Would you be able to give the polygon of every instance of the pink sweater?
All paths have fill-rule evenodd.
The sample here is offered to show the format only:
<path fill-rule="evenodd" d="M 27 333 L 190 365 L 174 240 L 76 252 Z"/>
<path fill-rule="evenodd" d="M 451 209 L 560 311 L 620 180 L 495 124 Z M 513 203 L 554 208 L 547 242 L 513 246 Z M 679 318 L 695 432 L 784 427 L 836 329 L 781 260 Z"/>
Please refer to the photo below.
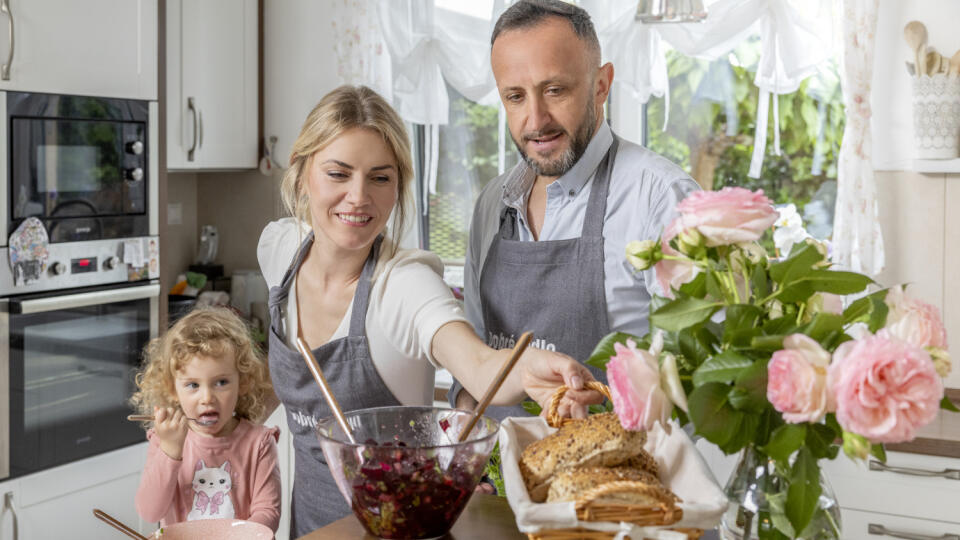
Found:
<path fill-rule="evenodd" d="M 279 524 L 281 500 L 281 485 L 276 446 L 279 436 L 279 429 L 257 425 L 242 419 L 233 432 L 225 437 L 203 437 L 189 430 L 185 441 L 181 460 L 173 460 L 163 452 L 153 428 L 147 434 L 149 444 L 146 462 L 135 502 L 138 513 L 147 522 L 162 522 L 160 526 L 190 520 L 221 518 L 244 519 L 261 523 L 276 531 Z"/>

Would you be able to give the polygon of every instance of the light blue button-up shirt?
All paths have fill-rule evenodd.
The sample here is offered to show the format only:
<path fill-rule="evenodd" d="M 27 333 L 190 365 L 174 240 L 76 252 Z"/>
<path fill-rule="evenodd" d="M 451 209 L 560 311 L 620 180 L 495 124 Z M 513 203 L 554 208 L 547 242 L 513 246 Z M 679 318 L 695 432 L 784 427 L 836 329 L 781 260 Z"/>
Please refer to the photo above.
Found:
<path fill-rule="evenodd" d="M 604 286 L 607 308 L 606 315 L 611 331 L 622 331 L 641 336 L 648 332 L 649 303 L 652 294 L 661 294 L 652 269 L 637 274 L 626 260 L 625 247 L 632 240 L 656 239 L 674 217 L 676 204 L 690 192 L 699 188 L 698 184 L 674 163 L 641 146 L 621 140 L 612 171 L 604 221 Z M 479 196 L 475 207 L 466 255 L 464 285 L 466 315 L 480 337 L 487 342 L 479 293 L 480 276 L 491 242 L 498 231 L 502 204 L 516 209 L 520 241 L 535 241 L 527 222 L 527 201 L 535 179 L 533 171 L 522 159 L 513 169 L 488 183 Z M 584 154 L 570 170 L 547 187 L 547 204 L 539 240 L 557 240 L 575 238 L 581 235 L 588 199 L 597 168 L 613 141 L 613 133 L 605 121 L 593 137 Z"/>

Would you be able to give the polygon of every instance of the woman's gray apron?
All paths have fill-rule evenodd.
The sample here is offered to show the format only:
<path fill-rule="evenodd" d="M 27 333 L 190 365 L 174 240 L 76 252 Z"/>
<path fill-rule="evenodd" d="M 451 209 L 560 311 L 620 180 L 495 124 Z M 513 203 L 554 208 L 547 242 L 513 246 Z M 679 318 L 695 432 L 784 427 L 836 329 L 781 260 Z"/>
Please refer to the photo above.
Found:
<path fill-rule="evenodd" d="M 288 425 L 293 437 L 295 461 L 291 516 L 291 537 L 296 538 L 350 514 L 351 510 L 338 489 L 327 466 L 314 430 L 317 421 L 332 414 L 317 385 L 300 354 L 288 347 L 283 327 L 283 308 L 287 303 L 291 285 L 313 241 L 312 231 L 304 241 L 279 286 L 271 288 L 269 298 L 271 329 L 269 340 L 269 368 L 275 391 L 286 410 Z M 317 348 L 313 352 L 342 409 L 346 411 L 364 408 L 399 405 L 398 401 L 385 385 L 372 362 L 365 332 L 365 323 L 372 278 L 381 240 L 378 236 L 364 265 L 354 296 L 348 336 L 333 340 Z"/>
<path fill-rule="evenodd" d="M 582 362 L 586 361 L 598 341 L 609 333 L 604 283 L 604 245 L 602 233 L 611 173 L 619 142 L 616 136 L 595 174 L 585 213 L 581 236 L 573 239 L 527 242 L 519 240 L 515 209 L 504 206 L 501 215 L 499 232 L 492 242 L 481 272 L 479 290 L 488 346 L 496 348 L 511 347 L 524 331 L 532 331 L 534 335 L 532 346 L 564 353 Z M 502 419 L 508 416 L 529 416 L 521 406 L 506 407 L 488 407 L 486 414 Z M 587 365 L 597 380 L 606 381 L 605 372 Z"/>

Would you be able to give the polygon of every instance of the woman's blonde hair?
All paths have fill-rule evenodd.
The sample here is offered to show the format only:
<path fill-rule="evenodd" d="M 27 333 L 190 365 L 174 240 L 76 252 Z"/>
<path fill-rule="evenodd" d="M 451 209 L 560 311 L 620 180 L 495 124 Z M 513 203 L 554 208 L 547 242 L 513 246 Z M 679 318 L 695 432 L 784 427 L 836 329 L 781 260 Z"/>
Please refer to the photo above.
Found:
<path fill-rule="evenodd" d="M 195 309 L 180 319 L 161 337 L 151 340 L 144 350 L 144 363 L 134 379 L 138 388 L 129 401 L 140 413 L 153 416 L 153 407 L 179 407 L 175 386 L 176 375 L 193 357 L 216 358 L 232 353 L 236 361 L 236 367 L 239 372 L 239 394 L 235 412 L 238 417 L 254 420 L 260 419 L 265 411 L 267 399 L 273 392 L 268 369 L 251 337 L 250 328 L 242 319 L 229 309 L 220 307 Z"/>
<path fill-rule="evenodd" d="M 308 115 L 292 148 L 289 164 L 281 180 L 281 193 L 283 201 L 289 212 L 302 223 L 311 225 L 308 194 L 305 186 L 311 159 L 316 152 L 324 148 L 343 133 L 354 128 L 368 129 L 378 133 L 392 150 L 398 166 L 398 201 L 394 211 L 393 236 L 398 241 L 404 230 L 407 208 L 410 203 L 413 168 L 409 140 L 403 121 L 392 107 L 378 94 L 368 87 L 343 85 L 325 95 Z"/>

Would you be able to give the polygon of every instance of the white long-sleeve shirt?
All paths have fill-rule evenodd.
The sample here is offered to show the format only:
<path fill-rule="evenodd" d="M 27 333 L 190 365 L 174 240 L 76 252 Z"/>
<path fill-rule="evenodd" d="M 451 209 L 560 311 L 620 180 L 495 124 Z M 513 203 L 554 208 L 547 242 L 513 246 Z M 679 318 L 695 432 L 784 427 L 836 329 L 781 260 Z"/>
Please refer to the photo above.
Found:
<path fill-rule="evenodd" d="M 438 367 L 431 353 L 432 340 L 437 330 L 447 322 L 466 320 L 462 309 L 447 285 L 442 281 L 443 265 L 435 254 L 423 250 L 401 249 L 389 260 L 384 254 L 391 250 L 386 239 L 380 249 L 381 257 L 375 269 L 366 317 L 366 334 L 373 363 L 387 387 L 403 405 L 430 405 L 433 400 L 435 367 Z M 258 244 L 258 257 L 263 275 L 269 287 L 278 286 L 309 230 L 298 226 L 294 218 L 285 218 L 266 225 Z M 289 345 L 293 348 L 291 337 L 297 327 L 296 284 L 294 279 L 284 313 L 285 334 Z M 347 336 L 353 307 L 351 302 L 331 340 Z"/>

